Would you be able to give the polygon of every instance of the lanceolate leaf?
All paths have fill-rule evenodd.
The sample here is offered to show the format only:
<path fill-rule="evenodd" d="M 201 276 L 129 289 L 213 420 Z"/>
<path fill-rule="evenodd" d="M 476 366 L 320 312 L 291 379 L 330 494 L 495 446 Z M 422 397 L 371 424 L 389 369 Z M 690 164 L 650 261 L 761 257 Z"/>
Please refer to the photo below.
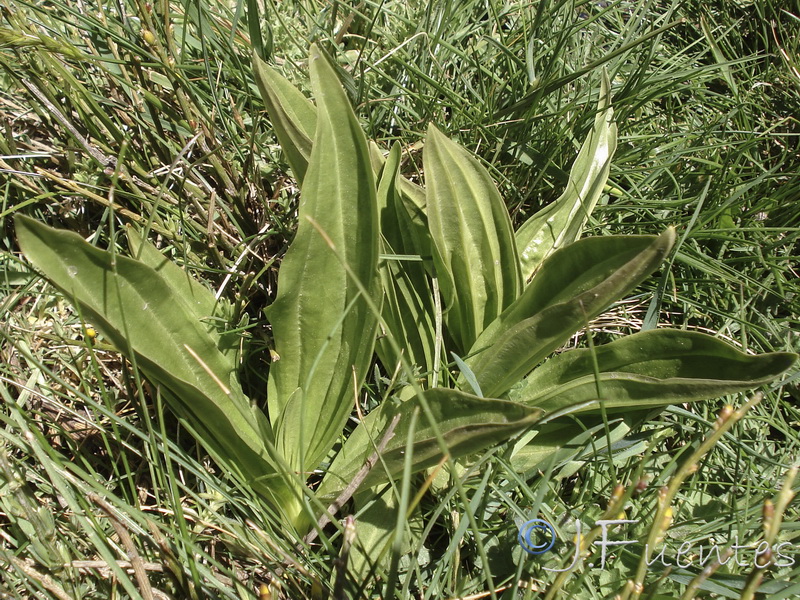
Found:
<path fill-rule="evenodd" d="M 414 255 L 414 243 L 408 217 L 400 201 L 398 187 L 400 163 L 400 144 L 394 144 L 388 156 L 379 169 L 377 198 L 381 235 L 383 243 L 401 254 Z M 375 156 L 375 151 L 371 151 L 371 155 Z M 421 262 L 421 257 L 417 257 Z"/>
<path fill-rule="evenodd" d="M 400 417 L 392 437 L 387 443 L 379 461 L 362 484 L 361 489 L 377 485 L 402 474 L 406 450 L 413 451 L 413 472 L 435 465 L 443 456 L 432 427 L 421 407 L 418 397 L 398 403 L 387 402 L 367 416 L 352 433 L 335 459 L 320 489 L 320 497 L 334 497 L 338 491 L 346 487 L 372 454 L 376 445 L 383 439 L 383 433 L 396 415 Z M 480 451 L 486 448 L 505 441 L 534 424 L 539 419 L 540 411 L 523 405 L 501 400 L 482 398 L 447 388 L 435 388 L 423 392 L 451 457 L 456 458 Z M 416 423 L 413 448 L 406 449 L 406 440 L 411 416 L 415 412 L 419 413 Z"/>
<path fill-rule="evenodd" d="M 432 258 L 430 235 L 428 231 L 427 210 L 425 190 L 402 176 L 397 177 L 396 188 L 399 193 L 399 202 L 397 206 L 397 223 L 392 224 L 392 228 L 398 228 L 403 232 L 404 242 L 403 252 L 419 255 L 428 265 Z M 374 173 L 381 173 L 386 160 L 377 145 L 370 142 L 370 152 Z"/>
<path fill-rule="evenodd" d="M 598 111 L 593 128 L 584 143 L 573 165 L 565 192 L 558 199 L 541 210 L 520 227 L 515 236 L 523 279 L 527 281 L 541 265 L 543 260 L 556 249 L 566 246 L 579 238 L 587 220 L 597 203 L 607 181 L 611 160 L 616 149 L 617 128 L 613 120 L 613 111 L 610 105 L 610 85 L 605 70 L 602 76 Z"/>
<path fill-rule="evenodd" d="M 354 389 L 360 389 L 373 349 L 377 319 L 361 295 L 353 277 L 374 294 L 380 289 L 377 273 L 379 235 L 375 185 L 365 137 L 331 66 L 313 45 L 310 58 L 312 86 L 318 105 L 318 116 L 313 148 L 301 193 L 298 231 L 280 267 L 277 298 L 268 310 L 279 360 L 272 363 L 268 388 L 269 412 L 278 436 L 278 445 L 290 466 L 304 472 L 314 468 L 338 438 L 354 403 Z"/>
<path fill-rule="evenodd" d="M 588 410 L 599 408 L 598 389 L 606 409 L 633 409 L 700 400 L 748 390 L 774 380 L 792 366 L 798 356 L 783 352 L 756 355 L 749 355 L 720 340 L 701 333 L 669 329 L 657 329 L 631 335 L 593 349 L 600 376 L 595 375 L 592 350 L 584 349 L 570 351 L 553 358 L 529 376 L 521 387 L 511 394 L 514 400 L 550 411 L 593 400 L 598 401 L 582 408 Z"/>
<path fill-rule="evenodd" d="M 84 318 L 93 324 L 109 341 L 138 365 L 149 379 L 163 386 L 173 409 L 205 435 L 202 440 L 229 468 L 241 472 L 255 487 L 274 499 L 282 494 L 283 484 L 276 477 L 265 442 L 271 440 L 271 430 L 263 414 L 252 406 L 241 390 L 235 377 L 233 360 L 217 350 L 218 340 L 197 317 L 158 272 L 141 262 L 94 248 L 73 232 L 55 230 L 23 216 L 16 216 L 15 223 L 20 246 L 28 259 L 57 287 L 78 305 Z"/>
<path fill-rule="evenodd" d="M 423 373 L 433 367 L 434 332 L 432 296 L 421 257 L 414 255 L 414 243 L 411 237 L 408 219 L 397 189 L 400 155 L 399 145 L 394 145 L 382 170 L 377 194 L 382 236 L 382 252 L 384 256 L 380 266 L 380 272 L 384 293 L 382 313 L 384 322 L 389 329 L 388 333 L 402 350 L 410 364 L 421 366 Z M 400 359 L 386 335 L 380 335 L 378 343 L 378 355 L 388 371 L 394 371 Z"/>
<path fill-rule="evenodd" d="M 303 181 L 312 149 L 314 133 L 316 129 L 317 109 L 292 83 L 266 64 L 258 56 L 254 56 L 254 75 L 280 144 L 299 183 Z M 420 186 L 400 176 L 398 185 L 401 196 L 406 204 L 415 226 L 426 225 L 425 215 L 426 207 L 424 190 Z M 371 148 L 374 173 L 378 173 L 382 167 L 383 159 L 374 143 Z M 422 254 L 429 257 L 429 251 Z"/>
<path fill-rule="evenodd" d="M 670 228 L 660 236 L 652 238 L 647 247 L 642 247 L 642 238 L 632 238 L 630 244 L 637 251 L 622 267 L 615 264 L 626 253 L 617 250 L 617 257 L 603 267 L 606 257 L 597 255 L 584 265 L 585 271 L 593 273 L 585 280 L 578 276 L 571 258 L 583 253 L 565 248 L 562 256 L 553 256 L 542 268 L 543 276 L 556 292 L 549 298 L 550 290 L 532 291 L 533 298 L 523 296 L 538 312 L 515 323 L 510 320 L 507 329 L 499 329 L 499 333 L 488 332 L 495 338 L 491 345 L 483 346 L 480 339 L 476 345 L 481 350 L 467 360 L 485 395 L 499 398 L 549 354 L 565 343 L 574 333 L 585 327 L 588 321 L 632 289 L 660 264 L 674 243 L 675 231 Z M 515 317 L 521 317 L 525 312 L 514 309 Z M 549 274 L 551 263 L 564 270 L 555 269 Z M 593 265 L 600 265 L 596 272 Z"/>
<path fill-rule="evenodd" d="M 148 241 L 142 238 L 140 233 L 129 227 L 127 231 L 128 244 L 133 257 L 155 270 L 168 285 L 190 313 L 198 320 L 206 319 L 210 317 L 221 308 L 218 304 L 212 292 L 160 252 Z"/>
<path fill-rule="evenodd" d="M 302 184 L 307 168 L 312 146 L 312 140 L 316 129 L 317 111 L 313 104 L 285 78 L 254 54 L 253 59 L 254 75 L 280 144 L 298 182 Z"/>
<path fill-rule="evenodd" d="M 489 174 L 474 156 L 449 139 L 431 125 L 428 130 L 424 152 L 429 226 L 434 247 L 434 264 L 448 312 L 446 316 L 448 328 L 460 352 L 470 348 L 484 328 L 518 297 L 521 287 L 521 278 L 511 225 L 507 210 Z"/>
<path fill-rule="evenodd" d="M 511 462 L 515 469 L 524 473 L 543 472 L 552 467 L 551 478 L 559 478 L 572 475 L 584 461 L 606 453 L 609 437 L 612 444 L 612 451 L 631 430 L 634 423 L 643 418 L 650 411 L 641 411 L 615 416 L 614 420 L 608 420 L 609 430 L 608 439 L 605 433 L 605 424 L 599 415 L 582 415 L 580 420 L 573 417 L 565 417 L 537 426 L 533 440 L 526 440 L 531 434 L 526 434 L 515 446 L 511 458 Z"/>
<path fill-rule="evenodd" d="M 162 254 L 159 250 L 132 227 L 128 227 L 127 233 L 128 245 L 132 256 L 156 271 L 172 290 L 175 296 L 184 303 L 185 309 L 197 319 L 205 323 L 208 331 L 219 335 L 219 350 L 234 357 L 241 343 L 240 332 L 226 333 L 220 329 L 230 325 L 229 321 L 232 317 L 230 304 L 224 299 L 217 299 L 211 291 L 174 262 Z"/>
<path fill-rule="evenodd" d="M 642 256 L 653 256 L 652 249 L 654 243 L 660 248 L 667 244 L 668 232 L 660 242 L 655 236 L 600 236 L 582 239 L 553 253 L 546 261 L 546 267 L 539 271 L 517 300 L 486 328 L 470 351 L 474 354 L 492 345 L 502 333 L 523 320 L 533 316 L 550 306 L 567 301 L 601 284 L 622 269 L 629 278 L 623 295 L 640 283 L 654 268 L 652 262 L 642 262 Z"/>
<path fill-rule="evenodd" d="M 128 243 L 132 256 L 139 260 L 156 271 L 171 289 L 178 300 L 182 301 L 187 311 L 199 321 L 203 322 L 207 329 L 217 341 L 218 348 L 225 356 L 236 357 L 240 351 L 242 337 L 238 331 L 228 333 L 224 331 L 231 317 L 229 304 L 224 301 L 218 301 L 212 292 L 175 263 L 167 258 L 130 226 L 127 232 Z"/>

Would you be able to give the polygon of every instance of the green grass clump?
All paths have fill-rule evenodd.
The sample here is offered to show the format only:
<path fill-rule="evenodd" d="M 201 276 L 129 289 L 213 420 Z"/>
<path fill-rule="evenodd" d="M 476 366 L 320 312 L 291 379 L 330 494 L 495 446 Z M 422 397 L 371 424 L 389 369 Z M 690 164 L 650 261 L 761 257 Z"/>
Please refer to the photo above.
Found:
<path fill-rule="evenodd" d="M 660 275 L 592 324 L 594 344 L 659 325 L 711 332 L 749 351 L 798 350 L 798 296 L 800 53 L 798 2 L 593 1 L 384 3 L 246 3 L 120 2 L 101 10 L 73 0 L 40 3 L 0 0 L 0 191 L 2 195 L 0 329 L 0 590 L 8 597 L 252 598 L 268 583 L 275 597 L 378 597 L 391 594 L 381 573 L 354 582 L 343 577 L 345 527 L 334 523 L 313 543 L 287 538 L 276 515 L 218 468 L 196 445 L 187 425 L 165 411 L 158 391 L 86 328 L 91 326 L 20 260 L 10 217 L 18 212 L 78 232 L 94 244 L 120 248 L 123 227 L 133 226 L 234 306 L 233 323 L 248 335 L 251 353 L 242 360 L 250 397 L 263 399 L 270 333 L 262 310 L 275 297 L 276 265 L 294 230 L 298 191 L 270 126 L 250 70 L 252 48 L 301 88 L 308 87 L 305 60 L 310 42 L 317 41 L 336 59 L 343 82 L 370 139 L 404 144 L 403 175 L 418 179 L 422 166 L 419 143 L 430 121 L 478 155 L 493 174 L 517 224 L 560 195 L 580 143 L 593 121 L 601 65 L 609 70 L 620 141 L 606 192 L 590 222 L 590 233 L 658 233 L 668 224 L 677 226 L 679 247 Z M 664 410 L 609 450 L 602 430 L 572 442 L 574 451 L 542 472 L 516 473 L 502 446 L 475 458 L 463 474 L 438 474 L 409 523 L 422 540 L 404 550 L 392 591 L 396 597 L 544 597 L 566 592 L 580 598 L 633 597 L 644 539 L 662 529 L 671 567 L 657 561 L 646 570 L 644 585 L 658 597 L 752 597 L 757 582 L 769 597 L 793 597 L 799 563 L 756 570 L 751 552 L 704 578 L 698 556 L 685 570 L 673 564 L 682 542 L 697 550 L 774 539 L 789 553 L 800 547 L 790 468 L 798 463 L 797 373 L 771 387 L 743 418 L 717 419 L 725 403 L 743 406 L 744 397 Z M 602 517 L 641 520 L 611 534 L 643 544 L 616 548 L 605 569 L 578 567 L 563 575 L 547 570 L 568 567 L 576 518 L 587 527 Z M 556 525 L 562 543 L 546 560 L 526 557 L 516 542 L 518 524 L 539 515 Z M 390 384 L 391 374 L 374 371 L 364 405 L 373 406 Z M 448 478 L 460 476 L 476 526 L 469 524 L 465 503 Z M 674 495 L 670 520 L 662 497 Z"/>

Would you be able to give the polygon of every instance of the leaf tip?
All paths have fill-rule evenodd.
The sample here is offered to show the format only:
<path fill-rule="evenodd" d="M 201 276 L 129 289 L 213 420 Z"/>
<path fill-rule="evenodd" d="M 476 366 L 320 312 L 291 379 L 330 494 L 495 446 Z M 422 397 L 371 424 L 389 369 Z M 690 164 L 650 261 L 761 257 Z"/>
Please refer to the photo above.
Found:
<path fill-rule="evenodd" d="M 319 47 L 316 43 L 312 43 L 309 49 L 309 61 L 310 63 L 318 60 L 323 57 Z"/>
<path fill-rule="evenodd" d="M 598 111 L 601 112 L 611 109 L 612 98 L 611 93 L 611 83 L 607 69 L 604 66 L 601 71 L 601 82 L 600 95 L 598 103 Z"/>
<path fill-rule="evenodd" d="M 258 70 L 260 68 L 265 64 L 264 60 L 260 57 L 256 51 L 254 50 L 252 54 L 252 62 L 254 70 Z"/>
<path fill-rule="evenodd" d="M 426 132 L 426 137 L 431 138 L 437 136 L 445 136 L 441 131 L 433 122 L 428 124 Z"/>
<path fill-rule="evenodd" d="M 20 214 L 15 214 L 13 217 L 14 227 L 18 243 L 23 253 L 27 256 L 28 253 L 26 247 L 28 242 L 37 229 L 41 230 L 42 224 L 30 217 Z"/>
<path fill-rule="evenodd" d="M 675 243 L 676 237 L 676 229 L 674 226 L 670 225 L 659 237 L 664 254 L 665 255 L 671 250 Z"/>

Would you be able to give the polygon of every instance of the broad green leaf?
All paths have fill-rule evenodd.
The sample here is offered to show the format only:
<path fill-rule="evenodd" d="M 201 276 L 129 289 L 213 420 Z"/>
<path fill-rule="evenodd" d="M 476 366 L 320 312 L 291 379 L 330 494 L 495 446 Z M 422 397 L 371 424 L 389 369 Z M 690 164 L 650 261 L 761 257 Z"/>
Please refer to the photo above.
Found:
<path fill-rule="evenodd" d="M 208 331 L 218 339 L 218 349 L 227 356 L 236 357 L 243 339 L 239 331 L 228 333 L 222 330 L 231 318 L 230 306 L 226 301 L 217 300 L 212 292 L 188 273 L 162 254 L 148 241 L 130 226 L 127 231 L 128 245 L 133 256 L 156 271 L 173 291 L 176 298 L 183 302 L 186 310 L 198 320 L 204 322 Z"/>
<path fill-rule="evenodd" d="M 419 556 L 420 564 L 427 564 L 428 552 L 419 552 L 426 523 L 420 510 L 416 510 L 402 519 L 404 531 L 398 532 L 397 528 L 399 507 L 399 500 L 391 487 L 380 486 L 363 490 L 354 497 L 355 513 L 355 530 L 356 536 L 351 549 L 347 565 L 348 573 L 356 581 L 363 581 L 370 577 L 384 577 L 392 557 L 392 547 L 398 534 L 403 536 L 400 552 L 401 560 L 410 560 L 416 562 Z"/>
<path fill-rule="evenodd" d="M 419 411 L 415 430 L 413 452 L 413 473 L 437 464 L 443 455 L 435 436 L 433 428 L 422 410 L 419 397 L 402 402 L 385 402 L 363 420 L 346 441 L 330 467 L 319 491 L 321 497 L 332 498 L 351 481 L 373 452 L 376 445 L 382 441 L 384 433 L 396 415 L 400 415 L 394 433 L 386 445 L 379 461 L 359 488 L 373 487 L 399 475 L 403 472 L 407 433 L 412 413 Z M 508 401 L 482 398 L 448 388 L 435 388 L 424 391 L 424 396 L 433 414 L 436 424 L 444 439 L 451 457 L 456 458 L 480 451 L 491 446 L 505 441 L 534 424 L 540 416 L 539 410 Z"/>
<path fill-rule="evenodd" d="M 393 542 L 393 534 L 397 520 L 398 500 L 392 489 L 382 490 L 374 488 L 365 490 L 355 498 L 357 509 L 355 528 L 356 536 L 351 549 L 347 567 L 349 574 L 357 581 L 379 573 L 385 566 L 390 554 L 389 550 Z"/>
<path fill-rule="evenodd" d="M 443 135 L 432 125 L 428 128 L 423 159 L 426 178 L 429 227 L 434 247 L 434 264 L 447 310 L 446 316 L 448 328 L 460 352 L 470 348 L 485 327 L 516 299 L 521 289 L 521 278 L 512 229 L 507 210 L 489 174 L 473 155 Z"/>
<path fill-rule="evenodd" d="M 216 300 L 212 292 L 195 279 L 191 275 L 165 256 L 138 232 L 129 226 L 127 230 L 128 245 L 132 256 L 157 272 L 168 285 L 190 313 L 199 320 L 212 316 L 218 308 Z"/>
<path fill-rule="evenodd" d="M 434 336 L 435 328 L 431 295 L 424 295 L 429 290 L 422 263 L 416 263 L 412 269 L 388 257 L 381 266 L 381 275 L 383 282 L 383 319 L 387 327 L 411 365 L 417 365 L 423 373 L 433 369 L 435 340 Z M 382 364 L 390 373 L 398 365 L 399 359 L 393 347 L 382 333 L 378 345 L 378 354 Z M 422 281 L 415 285 L 414 281 Z"/>
<path fill-rule="evenodd" d="M 403 255 L 408 254 L 413 256 L 414 244 L 409 226 L 409 220 L 400 201 L 398 188 L 400 161 L 400 145 L 395 143 L 386 159 L 378 170 L 378 181 L 377 200 L 381 235 L 383 243 L 389 248 Z"/>
<path fill-rule="evenodd" d="M 492 345 L 502 334 L 521 321 L 537 314 L 549 306 L 567 301 L 601 284 L 621 269 L 638 276 L 631 279 L 624 293 L 636 286 L 649 274 L 649 265 L 636 266 L 642 254 L 647 252 L 657 239 L 653 236 L 597 236 L 580 240 L 555 252 L 546 260 L 545 267 L 538 272 L 519 298 L 485 329 L 469 353 L 474 354 Z"/>
<path fill-rule="evenodd" d="M 433 364 L 434 345 L 433 300 L 422 259 L 408 254 L 414 249 L 407 217 L 397 189 L 399 175 L 400 147 L 395 144 L 381 172 L 377 196 L 381 226 L 383 259 L 380 265 L 380 272 L 384 293 L 382 311 L 383 321 L 411 364 L 419 365 L 423 371 L 429 371 Z M 400 359 L 386 336 L 380 335 L 377 347 L 379 357 L 386 369 L 392 373 Z"/>
<path fill-rule="evenodd" d="M 774 380 L 794 364 L 797 355 L 783 352 L 749 355 L 718 339 L 701 333 L 669 329 L 657 329 L 634 334 L 595 348 L 593 352 L 599 371 L 599 381 L 595 375 L 592 349 L 580 349 L 567 352 L 553 358 L 529 376 L 521 387 L 511 392 L 513 400 L 552 411 L 574 404 L 596 401 L 584 406 L 581 410 L 599 409 L 598 387 L 605 409 L 634 409 L 707 399 L 747 390 Z"/>
<path fill-rule="evenodd" d="M 272 53 L 272 30 L 269 22 L 263 23 L 267 29 L 267 36 L 266 45 L 261 32 L 262 24 L 262 13 L 257 0 L 246 0 L 247 5 L 246 18 L 250 40 L 256 56 L 265 59 Z M 238 21 L 235 16 L 234 22 Z"/>
<path fill-rule="evenodd" d="M 254 53 L 253 60 L 254 75 L 280 144 L 283 151 L 298 183 L 302 184 L 305 176 L 312 147 L 312 141 L 316 128 L 317 112 L 312 102 L 308 99 L 284 77 L 265 63 L 258 55 Z"/>
<path fill-rule="evenodd" d="M 424 218 L 426 211 L 426 196 L 425 189 L 419 185 L 403 177 L 399 177 L 398 184 L 399 192 L 416 208 L 410 211 L 413 214 L 419 214 Z M 382 169 L 387 159 L 383 154 L 378 146 L 375 142 L 369 141 L 370 156 L 374 172 L 379 173 Z"/>
<path fill-rule="evenodd" d="M 588 218 L 596 206 L 607 180 L 611 161 L 617 144 L 617 127 L 613 120 L 613 110 L 610 105 L 610 85 L 607 75 L 603 70 L 598 111 L 593 128 L 584 142 L 571 170 L 566 190 L 558 199 L 535 214 L 519 228 L 515 236 L 523 280 L 528 281 L 550 253 L 577 240 L 580 236 Z"/>
<path fill-rule="evenodd" d="M 484 397 L 483 393 L 477 380 L 469 367 L 463 359 L 453 352 L 450 353 L 457 367 L 461 374 L 459 379 L 463 379 L 470 386 L 472 393 L 473 393 L 480 397 Z"/>
<path fill-rule="evenodd" d="M 425 190 L 416 184 L 401 176 L 397 177 L 396 187 L 399 192 L 399 202 L 397 206 L 397 222 L 392 224 L 392 228 L 398 228 L 402 231 L 404 240 L 403 253 L 419 255 L 427 264 L 431 262 L 432 255 L 430 234 L 428 230 L 427 210 Z M 379 175 L 382 171 L 386 160 L 377 145 L 370 142 L 370 153 L 374 172 Z M 405 210 L 399 210 L 402 206 Z"/>
<path fill-rule="evenodd" d="M 36 277 L 34 274 L 30 272 L 16 270 L 3 265 L 0 269 L 0 279 L 6 286 L 20 286 L 26 284 Z"/>
<path fill-rule="evenodd" d="M 297 233 L 282 262 L 279 273 L 277 298 L 267 310 L 279 359 L 272 364 L 269 376 L 268 397 L 269 414 L 275 425 L 278 447 L 291 467 L 303 472 L 315 468 L 340 435 L 354 402 L 354 390 L 359 389 L 371 359 L 377 321 L 354 281 L 353 276 L 377 299 L 379 290 L 377 271 L 379 234 L 375 184 L 365 137 L 332 67 L 316 47 L 312 46 L 310 58 L 312 87 L 318 104 L 318 115 L 313 147 L 301 193 Z"/>
<path fill-rule="evenodd" d="M 271 441 L 271 430 L 263 414 L 252 406 L 239 387 L 232 360 L 217 349 L 218 341 L 158 272 L 141 262 L 94 248 L 75 233 L 53 229 L 26 217 L 16 216 L 15 221 L 19 244 L 25 255 L 51 282 L 78 305 L 84 318 L 90 322 L 118 349 L 132 359 L 150 380 L 164 387 L 172 409 L 204 435 L 202 441 L 224 461 L 227 468 L 239 471 L 258 489 L 272 498 L 281 494 L 282 482 L 270 480 L 276 476 L 264 441 Z"/>
<path fill-rule="evenodd" d="M 317 109 L 312 102 L 287 79 L 270 67 L 255 54 L 253 59 L 254 75 L 280 144 L 300 185 L 305 175 L 313 144 L 314 133 L 316 129 Z M 426 210 L 425 191 L 418 185 L 401 176 L 398 189 L 415 226 L 426 228 Z M 375 175 L 379 173 L 383 163 L 383 158 L 378 147 L 371 143 L 371 157 Z M 422 247 L 429 247 L 429 243 Z"/>
<path fill-rule="evenodd" d="M 515 320 L 525 315 L 524 310 L 512 308 L 514 319 L 508 319 L 508 327 L 490 331 L 491 344 L 485 346 L 480 339 L 475 346 L 482 349 L 467 360 L 485 395 L 497 398 L 505 393 L 549 354 L 568 341 L 573 334 L 587 325 L 588 321 L 630 291 L 660 264 L 674 243 L 675 231 L 670 228 L 659 236 L 650 238 L 650 243 L 645 246 L 642 242 L 648 238 L 632 237 L 629 242 L 633 253 L 625 263 L 619 266 L 621 259 L 628 256 L 624 251 L 624 239 L 611 242 L 608 247 L 618 246 L 609 264 L 604 256 L 589 256 L 583 250 L 604 247 L 604 242 L 590 242 L 580 245 L 577 250 L 564 249 L 557 255 L 553 255 L 542 267 L 543 289 L 537 287 L 521 300 L 526 307 L 539 311 L 521 320 Z M 591 274 L 585 279 L 580 274 L 580 263 L 573 259 L 585 257 L 584 269 Z"/>
<path fill-rule="evenodd" d="M 605 433 L 605 425 L 599 417 L 585 416 L 579 422 L 573 418 L 561 418 L 538 426 L 534 432 L 526 434 L 515 444 L 511 460 L 513 467 L 523 474 L 528 474 L 550 470 L 552 479 L 558 479 L 572 475 L 585 461 L 607 452 L 607 439 Z M 609 422 L 609 436 L 613 445 L 623 439 L 631 431 L 631 422 L 626 418 L 617 418 Z"/>

